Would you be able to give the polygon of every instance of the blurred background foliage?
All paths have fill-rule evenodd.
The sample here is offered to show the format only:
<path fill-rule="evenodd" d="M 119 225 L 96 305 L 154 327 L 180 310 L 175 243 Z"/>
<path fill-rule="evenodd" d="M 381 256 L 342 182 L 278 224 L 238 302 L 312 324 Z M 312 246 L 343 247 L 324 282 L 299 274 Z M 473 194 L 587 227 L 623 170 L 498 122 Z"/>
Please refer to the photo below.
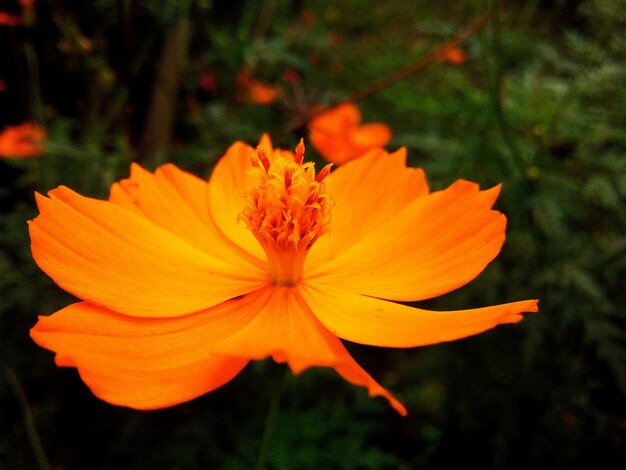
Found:
<path fill-rule="evenodd" d="M 146 413 L 114 407 L 94 398 L 72 369 L 56 369 L 52 354 L 37 347 L 27 336 L 38 315 L 49 315 L 72 300 L 37 269 L 30 255 L 26 221 L 36 216 L 33 191 L 45 192 L 61 183 L 89 196 L 106 197 L 110 183 L 127 175 L 132 160 L 152 169 L 167 160 L 204 177 L 233 140 L 255 143 L 264 131 L 283 147 L 294 148 L 316 106 L 337 103 L 381 78 L 416 61 L 475 19 L 488 14 L 491 21 L 462 43 L 463 61 L 440 61 L 358 102 L 366 121 L 383 121 L 395 132 L 390 148 L 407 146 L 411 165 L 424 167 L 433 188 L 439 189 L 462 177 L 487 186 L 504 183 L 497 207 L 508 216 L 507 241 L 499 257 L 470 286 L 420 305 L 438 309 L 468 308 L 534 297 L 540 298 L 540 313 L 526 316 L 525 321 L 457 342 L 410 350 L 390 350 L 347 345 L 361 364 L 409 406 L 408 418 L 397 416 L 382 399 L 371 399 L 327 370 L 312 370 L 286 380 L 269 463 L 275 469 L 336 468 L 450 468 L 469 465 L 495 469 L 621 467 L 625 464 L 626 410 L 625 336 L 626 267 L 626 3 L 622 0 L 562 0 L 433 2 L 422 0 L 389 1 L 211 0 L 39 0 L 22 14 L 19 2 L 3 1 L 3 11 L 23 17 L 18 26 L 0 26 L 0 126 L 35 120 L 48 130 L 42 157 L 0 161 L 0 468 L 46 468 L 45 459 L 53 469 L 251 468 L 257 457 L 278 366 L 267 361 L 255 363 L 223 388 L 175 408 Z M 264 100 L 249 87 L 255 80 L 267 87 Z"/>

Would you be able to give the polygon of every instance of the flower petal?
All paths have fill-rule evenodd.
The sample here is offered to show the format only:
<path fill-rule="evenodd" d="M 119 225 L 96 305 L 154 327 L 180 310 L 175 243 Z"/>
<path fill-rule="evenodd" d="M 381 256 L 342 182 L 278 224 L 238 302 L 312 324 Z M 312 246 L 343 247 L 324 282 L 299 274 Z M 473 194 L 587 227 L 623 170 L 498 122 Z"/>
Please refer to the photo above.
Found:
<path fill-rule="evenodd" d="M 169 231 L 220 261 L 235 265 L 243 272 L 254 272 L 260 276 L 268 270 L 258 259 L 252 257 L 227 239 L 215 225 L 211 216 L 208 200 L 208 182 L 187 173 L 170 164 L 159 167 L 154 174 L 142 168 L 134 163 L 131 168 L 131 176 L 112 186 L 109 201 L 132 210 L 137 210 L 152 222 Z"/>
<path fill-rule="evenodd" d="M 313 314 L 296 289 L 291 287 L 275 287 L 267 289 L 272 291 L 271 298 L 264 308 L 248 325 L 232 335 L 215 344 L 214 351 L 225 356 L 240 355 L 254 359 L 261 359 L 271 356 L 278 362 L 287 362 L 294 373 L 298 373 L 305 369 L 313 366 L 332 367 L 343 377 L 350 382 L 367 388 L 371 396 L 384 396 L 396 410 L 402 414 L 406 414 L 406 410 L 402 404 L 368 375 L 352 358 L 338 339 L 322 326 Z"/>
<path fill-rule="evenodd" d="M 448 188 L 417 199 L 384 223 L 370 231 L 331 262 L 316 270 L 312 269 L 306 273 L 307 277 L 325 285 L 357 293 L 391 300 L 410 301 L 425 299 L 444 294 L 461 286 L 474 279 L 498 253 L 504 241 L 506 221 L 505 215 L 490 209 L 500 187 L 481 192 L 476 184 L 460 180 Z"/>
<path fill-rule="evenodd" d="M 300 293 L 321 323 L 333 333 L 342 338 L 355 342 L 370 345 L 389 347 L 414 347 L 454 340 L 477 334 L 501 324 L 519 322 L 522 318 L 521 312 L 537 312 L 537 300 L 527 300 L 476 309 L 435 312 L 411 307 L 396 303 L 317 285 L 310 282 L 300 287 Z"/>
<path fill-rule="evenodd" d="M 326 160 L 336 164 L 343 164 L 350 160 L 357 158 L 365 154 L 370 150 L 385 146 L 391 138 L 391 132 L 388 126 L 380 123 L 371 123 L 360 125 L 361 115 L 355 103 L 345 102 L 314 117 L 309 124 L 311 143 Z"/>
<path fill-rule="evenodd" d="M 133 311 L 133 315 L 161 317 L 182 315 L 194 312 L 257 289 L 267 283 L 267 276 L 243 271 L 210 256 L 134 212 L 107 201 L 101 201 L 83 197 L 63 186 L 49 192 L 49 198 L 37 194 L 37 201 L 41 214 L 29 224 L 33 255 L 38 265 L 64 289 L 80 298 L 119 312 Z"/>
<path fill-rule="evenodd" d="M 218 339 L 229 335 L 246 325 L 268 300 L 267 292 L 262 290 L 239 299 L 226 302 L 207 310 L 183 317 L 159 319 L 122 315 L 86 302 L 75 303 L 48 317 L 41 317 L 31 332 L 32 338 L 41 346 L 57 352 L 57 365 L 77 367 L 83 379 L 96 395 L 108 402 L 140 409 L 150 409 L 169 406 L 186 401 L 221 386 L 237 374 L 249 360 L 243 356 L 225 356 L 213 354 L 211 346 Z"/>
<path fill-rule="evenodd" d="M 383 147 L 390 141 L 392 136 L 389 127 L 384 124 L 378 123 L 369 123 L 357 127 L 350 132 L 349 136 L 354 148 L 357 153 L 361 152 L 364 153 L 373 148 Z"/>
<path fill-rule="evenodd" d="M 111 404 L 144 410 L 158 409 L 173 406 L 193 399 L 222 386 L 231 380 L 244 368 L 248 361 L 243 358 L 212 356 L 198 362 L 175 368 L 161 371 L 144 370 L 140 371 L 120 368 L 105 368 L 97 363 L 88 367 L 77 366 L 81 378 L 97 397 Z"/>
<path fill-rule="evenodd" d="M 315 271 L 321 265 L 333 259 L 358 241 L 369 232 L 384 224 L 399 211 L 418 198 L 427 195 L 429 191 L 424 172 L 420 169 L 406 167 L 406 149 L 402 148 L 390 154 L 382 150 L 375 150 L 360 158 L 349 162 L 332 172 L 324 181 L 327 192 L 333 201 L 331 216 L 331 225 L 329 233 L 317 240 L 307 258 L 306 270 Z"/>
<path fill-rule="evenodd" d="M 353 150 L 347 141 L 347 134 L 353 129 L 357 127 L 361 117 L 360 112 L 354 103 L 343 103 L 320 114 L 314 117 L 309 124 L 311 145 L 327 160 L 337 164 L 344 163 L 353 158 Z"/>
<path fill-rule="evenodd" d="M 250 153 L 253 148 L 241 142 L 237 142 L 231 146 L 223 157 L 219 160 L 214 169 L 209 182 L 209 204 L 213 218 L 218 228 L 223 232 L 225 236 L 261 262 L 266 262 L 266 256 L 258 242 L 249 230 L 244 222 L 239 220 L 239 215 L 247 205 L 246 194 L 251 188 L 258 184 L 252 172 Z M 268 139 L 261 141 L 261 145 L 266 148 L 272 146 Z"/>

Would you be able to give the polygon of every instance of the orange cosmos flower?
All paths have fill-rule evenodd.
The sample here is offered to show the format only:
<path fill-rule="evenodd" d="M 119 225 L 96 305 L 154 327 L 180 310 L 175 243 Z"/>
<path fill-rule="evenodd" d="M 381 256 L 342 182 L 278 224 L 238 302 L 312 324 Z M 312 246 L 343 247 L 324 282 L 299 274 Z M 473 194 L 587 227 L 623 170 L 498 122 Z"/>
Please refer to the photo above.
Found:
<path fill-rule="evenodd" d="M 2 11 L 0 11 L 0 26 L 6 26 L 13 27 L 21 25 L 24 22 L 22 16 L 16 15 Z M 34 8 L 34 0 L 20 0 L 19 2 L 25 16 L 30 13 Z"/>
<path fill-rule="evenodd" d="M 21 6 L 21 8 L 25 11 L 33 10 L 34 8 L 34 6 L 35 0 L 19 0 L 19 2 Z"/>
<path fill-rule="evenodd" d="M 0 157 L 15 158 L 26 158 L 40 156 L 43 152 L 41 145 L 42 141 L 45 139 L 46 133 L 45 129 L 38 125 L 30 122 L 26 122 L 19 125 L 13 126 L 7 126 L 0 134 Z"/>
<path fill-rule="evenodd" d="M 496 256 L 504 240 L 505 216 L 491 209 L 500 187 L 481 191 L 476 184 L 461 180 L 442 191 L 430 193 L 422 169 L 406 168 L 404 149 L 388 155 L 379 149 L 330 173 L 330 164 L 316 174 L 313 163 L 303 163 L 304 144 L 300 143 L 294 152 L 273 149 L 265 135 L 256 149 L 236 142 L 217 164 L 208 182 L 167 164 L 152 173 L 134 164 L 129 178 L 113 185 L 107 202 L 84 197 L 63 186 L 36 198 L 41 214 L 29 223 L 33 255 L 38 265 L 62 287 L 82 300 L 38 321 L 30 334 L 38 344 L 55 352 L 57 365 L 75 367 L 95 395 L 111 403 L 141 409 L 168 407 L 191 399 L 229 382 L 249 361 L 268 358 L 288 363 L 294 374 L 313 366 L 334 368 L 347 382 L 366 387 L 371 395 L 383 395 L 398 412 L 405 414 L 406 408 L 354 361 L 338 338 L 369 345 L 406 348 L 452 340 L 479 333 L 500 324 L 520 321 L 522 312 L 537 311 L 535 299 L 470 310 L 433 312 L 392 302 L 426 299 L 446 293 L 469 282 Z"/>
<path fill-rule="evenodd" d="M 0 11 L 0 26 L 7 26 L 11 27 L 18 26 L 22 24 L 22 20 L 20 16 L 15 15 L 2 11 Z"/>
<path fill-rule="evenodd" d="M 442 50 L 439 56 L 439 60 L 444 62 L 448 62 L 457 65 L 464 63 L 467 59 L 467 55 L 465 51 L 461 48 L 457 46 L 449 47 Z"/>
<path fill-rule="evenodd" d="M 309 124 L 311 143 L 322 156 L 329 161 L 336 164 L 342 164 L 348 161 L 361 156 L 371 150 L 385 145 L 391 140 L 391 132 L 387 125 L 379 123 L 371 123 L 360 125 L 361 117 L 360 111 L 355 104 L 347 102 L 339 105 L 314 117 Z"/>
<path fill-rule="evenodd" d="M 247 99 L 252 102 L 257 104 L 266 105 L 271 103 L 277 99 L 280 94 L 280 89 L 276 87 L 261 81 L 254 78 L 246 71 L 241 71 L 237 77 L 237 81 L 239 85 L 244 91 Z"/>
<path fill-rule="evenodd" d="M 204 91 L 211 92 L 216 91 L 218 87 L 217 79 L 215 74 L 211 72 L 203 72 L 198 79 L 198 87 Z"/>

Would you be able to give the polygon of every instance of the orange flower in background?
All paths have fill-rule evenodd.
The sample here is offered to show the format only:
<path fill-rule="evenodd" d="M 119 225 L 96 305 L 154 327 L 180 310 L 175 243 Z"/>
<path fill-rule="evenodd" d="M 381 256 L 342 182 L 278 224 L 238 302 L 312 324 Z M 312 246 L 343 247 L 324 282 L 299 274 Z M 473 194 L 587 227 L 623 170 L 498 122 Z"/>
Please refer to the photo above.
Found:
<path fill-rule="evenodd" d="M 217 78 L 215 74 L 207 71 L 202 73 L 198 79 L 198 87 L 205 91 L 217 91 L 218 85 Z"/>
<path fill-rule="evenodd" d="M 33 10 L 34 8 L 34 6 L 35 0 L 19 0 L 20 5 L 23 10 L 26 11 Z"/>
<path fill-rule="evenodd" d="M 230 147 L 206 182 L 167 163 L 152 173 L 134 164 L 129 178 L 113 185 L 107 202 L 84 197 L 63 186 L 36 198 L 41 214 L 29 223 L 34 260 L 58 285 L 81 300 L 37 322 L 30 335 L 40 345 L 55 352 L 57 365 L 75 367 L 96 396 L 113 404 L 142 409 L 162 408 L 187 401 L 229 382 L 249 361 L 268 358 L 287 363 L 295 374 L 313 366 L 331 367 L 348 382 L 366 387 L 371 395 L 383 395 L 398 412 L 406 415 L 406 408 L 354 361 L 339 338 L 368 345 L 405 348 L 453 340 L 479 333 L 500 324 L 518 322 L 522 312 L 536 312 L 536 299 L 469 310 L 436 312 L 406 306 L 395 302 L 428 299 L 453 290 L 473 280 L 498 253 L 504 240 L 505 216 L 491 209 L 500 187 L 481 191 L 475 183 L 460 180 L 444 190 L 430 193 L 422 170 L 405 167 L 405 149 L 390 154 L 378 149 L 331 172 L 329 164 L 316 174 L 313 163 L 303 163 L 304 144 L 300 143 L 295 152 L 273 149 L 268 137 L 263 137 L 257 149 L 239 142 Z"/>
<path fill-rule="evenodd" d="M 22 20 L 20 16 L 14 15 L 6 12 L 0 11 L 0 26 L 5 26 L 14 27 L 19 25 L 22 24 Z"/>
<path fill-rule="evenodd" d="M 15 158 L 27 158 L 40 156 L 43 152 L 41 145 L 46 136 L 46 131 L 39 125 L 30 122 L 26 122 L 19 125 L 13 126 L 8 126 L 0 132 L 0 157 Z"/>
<path fill-rule="evenodd" d="M 243 71 L 238 74 L 237 82 L 242 89 L 243 89 L 247 99 L 252 102 L 257 104 L 266 105 L 271 103 L 277 99 L 280 94 L 280 88 L 271 85 L 253 78 L 248 72 Z"/>
<path fill-rule="evenodd" d="M 292 85 L 296 84 L 301 81 L 300 73 L 294 68 L 290 67 L 285 69 L 282 75 L 282 79 L 287 83 L 288 83 Z"/>
<path fill-rule="evenodd" d="M 16 15 L 2 11 L 0 11 L 0 26 L 6 26 L 13 27 L 21 25 L 24 22 L 22 17 L 20 15 Z M 20 0 L 19 2 L 22 9 L 24 15 L 30 15 L 34 7 L 34 0 Z"/>
<path fill-rule="evenodd" d="M 388 126 L 378 123 L 360 124 L 361 118 L 360 112 L 355 104 L 347 102 L 335 107 L 316 116 L 310 121 L 309 126 L 311 143 L 320 154 L 327 160 L 336 164 L 341 164 L 361 156 L 373 149 L 383 147 L 391 140 L 391 132 Z"/>
<path fill-rule="evenodd" d="M 439 60 L 444 62 L 448 62 L 457 65 L 464 63 L 467 59 L 467 53 L 461 48 L 457 46 L 452 47 L 448 47 L 442 50 L 440 56 Z"/>

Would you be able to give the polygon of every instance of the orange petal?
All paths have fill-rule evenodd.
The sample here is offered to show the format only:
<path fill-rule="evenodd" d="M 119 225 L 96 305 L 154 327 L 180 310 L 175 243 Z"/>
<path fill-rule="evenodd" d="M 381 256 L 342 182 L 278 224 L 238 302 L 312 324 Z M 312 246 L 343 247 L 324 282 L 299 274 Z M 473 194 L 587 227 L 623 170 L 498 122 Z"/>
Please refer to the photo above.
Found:
<path fill-rule="evenodd" d="M 240 295 L 245 294 L 265 285 L 267 279 L 217 260 L 134 212 L 107 201 L 101 201 L 83 197 L 63 186 L 49 192 L 50 199 L 37 194 L 37 201 L 41 214 L 29 224 L 33 255 L 38 265 L 64 289 L 80 298 L 119 312 L 131 311 L 133 315 L 159 317 L 183 315 L 203 309 Z"/>
<path fill-rule="evenodd" d="M 182 317 L 161 319 L 141 318 L 121 314 L 84 302 L 73 304 L 48 317 L 41 317 L 31 332 L 32 338 L 41 346 L 57 352 L 57 365 L 77 367 L 84 380 L 96 395 L 110 403 L 142 409 L 160 408 L 183 402 L 221 386 L 237 374 L 249 360 L 240 355 L 230 357 L 213 354 L 211 346 L 214 342 L 237 331 L 248 323 L 267 301 L 267 292 L 261 291 L 239 299 L 225 302 L 208 310 Z"/>
<path fill-rule="evenodd" d="M 317 151 L 329 161 L 338 164 L 343 163 L 353 158 L 353 150 L 348 141 L 348 133 L 352 130 L 357 127 L 361 119 L 361 114 L 357 107 L 352 103 L 343 103 L 314 117 L 309 124 L 311 143 Z"/>
<path fill-rule="evenodd" d="M 313 314 L 296 289 L 289 287 L 267 288 L 272 292 L 270 300 L 261 312 L 245 327 L 231 336 L 215 344 L 214 352 L 228 356 L 241 355 L 255 359 L 262 359 L 271 355 L 277 362 L 287 362 L 294 373 L 298 373 L 305 369 L 313 366 L 332 367 L 343 377 L 350 382 L 367 388 L 371 396 L 384 396 L 394 408 L 402 414 L 406 414 L 406 409 L 391 394 L 372 379 L 352 358 L 338 339 L 322 326 Z"/>
<path fill-rule="evenodd" d="M 378 123 L 369 123 L 357 127 L 351 131 L 349 135 L 356 152 L 362 154 L 373 148 L 377 148 L 384 147 L 391 139 L 392 135 L 388 126 Z"/>
<path fill-rule="evenodd" d="M 362 117 L 359 109 L 353 102 L 344 102 L 319 115 L 314 119 L 314 123 L 322 123 L 330 128 L 345 127 L 351 127 L 359 124 Z"/>
<path fill-rule="evenodd" d="M 42 143 L 46 136 L 46 132 L 44 128 L 35 123 L 26 121 L 18 125 L 12 126 L 8 126 L 0 132 L 0 157 L 19 158 L 26 158 L 39 156 L 43 154 Z"/>
<path fill-rule="evenodd" d="M 106 368 L 96 363 L 92 366 L 86 367 L 78 366 L 80 377 L 97 397 L 111 404 L 144 410 L 158 409 L 173 406 L 193 399 L 222 386 L 233 378 L 244 368 L 248 361 L 242 358 L 234 358 L 215 356 L 206 358 L 199 362 L 161 371 L 144 370 L 140 371 L 121 368 Z"/>
<path fill-rule="evenodd" d="M 458 288 L 475 278 L 498 253 L 504 241 L 506 220 L 503 214 L 490 209 L 499 187 L 480 192 L 477 185 L 466 181 L 459 180 L 447 189 L 417 199 L 349 247 L 339 256 L 323 267 L 306 273 L 308 278 L 315 278 L 320 284 L 370 296 L 393 300 L 410 301 L 434 297 Z"/>
<path fill-rule="evenodd" d="M 154 174 L 136 164 L 132 164 L 130 177 L 115 184 L 111 187 L 110 201 L 144 215 L 152 222 L 178 236 L 213 257 L 227 263 L 236 265 L 243 272 L 253 272 L 260 277 L 267 271 L 265 266 L 229 241 L 215 225 L 211 216 L 208 200 L 208 183 L 203 180 L 181 170 L 170 164 L 158 168 Z"/>
<path fill-rule="evenodd" d="M 0 11 L 0 26 L 17 26 L 21 24 L 22 24 L 22 18 L 19 16 Z"/>
<path fill-rule="evenodd" d="M 429 189 L 422 169 L 406 168 L 406 150 L 403 148 L 390 154 L 382 150 L 375 150 L 360 158 L 349 162 L 332 172 L 324 181 L 327 191 L 333 202 L 331 214 L 331 225 L 329 233 L 317 240 L 307 258 L 307 269 L 314 272 L 319 265 L 333 259 L 355 243 L 369 232 L 384 224 L 398 212 L 416 199 L 427 194 Z"/>
<path fill-rule="evenodd" d="M 313 312 L 323 325 L 339 337 L 358 343 L 388 347 L 414 347 L 454 340 L 477 334 L 501 324 L 519 322 L 522 318 L 521 312 L 537 312 L 537 300 L 528 300 L 481 308 L 465 310 L 436 312 L 411 307 L 387 301 L 317 285 L 310 282 L 300 287 L 301 294 Z"/>
<path fill-rule="evenodd" d="M 311 143 L 325 159 L 336 164 L 342 164 L 365 154 L 372 149 L 382 147 L 388 143 L 391 138 L 391 132 L 388 126 L 380 123 L 371 123 L 360 125 L 361 115 L 355 104 L 347 102 L 342 104 L 320 114 L 312 119 L 309 125 Z"/>
<path fill-rule="evenodd" d="M 253 148 L 241 142 L 237 142 L 231 146 L 223 157 L 219 160 L 214 169 L 209 182 L 209 204 L 213 218 L 217 226 L 224 234 L 230 240 L 261 262 L 265 263 L 266 256 L 260 245 L 246 226 L 244 222 L 239 220 L 239 216 L 247 204 L 246 192 L 259 183 L 251 171 L 252 170 L 250 155 Z M 260 141 L 263 147 L 272 146 L 268 139 Z"/>
<path fill-rule="evenodd" d="M 401 415 L 405 417 L 408 413 L 406 407 L 389 392 L 379 384 L 363 369 L 354 360 L 344 348 L 345 362 L 334 366 L 335 370 L 347 381 L 355 385 L 367 388 L 370 397 L 381 396 L 388 400 L 389 404 Z"/>

